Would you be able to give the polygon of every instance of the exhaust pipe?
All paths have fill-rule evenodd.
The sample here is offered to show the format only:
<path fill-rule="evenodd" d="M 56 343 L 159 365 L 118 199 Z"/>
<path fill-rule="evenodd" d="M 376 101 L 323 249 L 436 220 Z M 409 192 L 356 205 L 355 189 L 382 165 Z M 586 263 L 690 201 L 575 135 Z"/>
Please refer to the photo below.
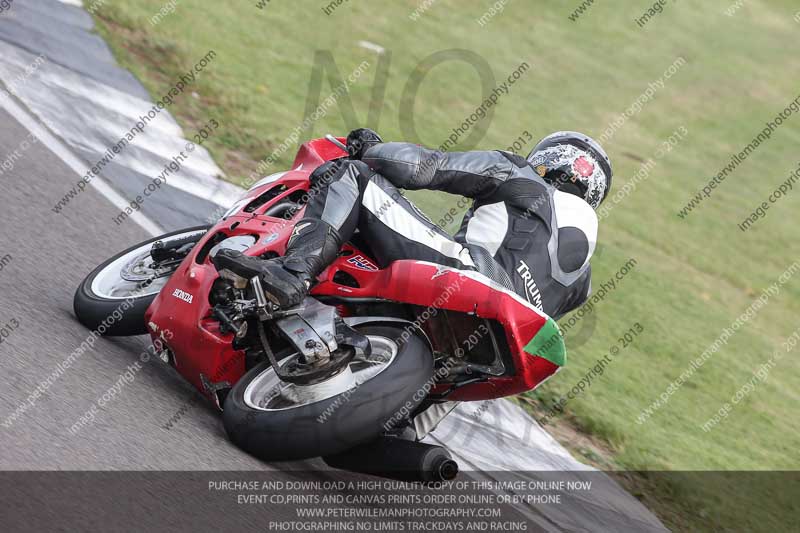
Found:
<path fill-rule="evenodd" d="M 336 455 L 324 457 L 325 463 L 334 468 L 404 481 L 434 482 L 451 480 L 455 478 L 459 470 L 458 464 L 452 459 L 450 454 L 444 447 L 384 436 Z"/>

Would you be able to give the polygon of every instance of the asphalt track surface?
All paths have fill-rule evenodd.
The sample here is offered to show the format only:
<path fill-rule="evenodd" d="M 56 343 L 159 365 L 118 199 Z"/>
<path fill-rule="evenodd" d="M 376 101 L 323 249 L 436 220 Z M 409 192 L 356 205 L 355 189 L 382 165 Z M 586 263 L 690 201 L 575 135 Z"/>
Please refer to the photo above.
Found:
<path fill-rule="evenodd" d="M 278 466 L 267 465 L 239 451 L 228 442 L 219 415 L 169 367 L 154 359 L 142 364 L 135 376 L 98 414 L 93 422 L 74 433 L 69 430 L 137 361 L 149 343 L 147 338 L 102 339 L 74 362 L 32 405 L 25 403 L 37 386 L 87 338 L 88 331 L 75 320 L 71 305 L 74 289 L 88 271 L 121 248 L 149 237 L 136 223 L 108 224 L 117 209 L 90 187 L 82 196 L 79 206 L 60 215 L 48 209 L 75 173 L 45 147 L 34 143 L 1 177 L 3 185 L 0 197 L 1 256 L 12 256 L 0 273 L 0 324 L 20 324 L 0 345 L 0 424 L 0 470 L 194 470 L 253 471 L 320 468 L 320 461 Z M 138 493 L 124 492 L 125 500 L 105 501 L 97 491 L 97 478 L 72 478 L 55 490 L 44 477 L 40 481 L 48 497 L 37 491 L 15 501 L 22 493 L 7 484 L 0 491 L 5 525 L 14 524 L 13 508 L 28 519 L 38 517 L 51 526 L 73 513 L 102 529 L 105 508 L 138 503 L 125 511 L 137 528 L 147 526 L 147 517 L 161 517 L 176 505 L 165 500 L 161 505 L 147 494 L 167 491 L 175 497 L 194 495 L 205 480 L 202 475 L 194 488 L 167 478 L 146 481 Z M 0 109 L 0 154 L 12 153 L 29 133 L 6 112 Z M 209 524 L 221 518 L 210 502 L 206 505 L 193 505 L 182 526 Z M 227 525 L 264 530 L 264 518 L 241 513 L 225 519 Z M 94 495 L 77 507 L 60 508 L 58 503 L 77 492 Z M 7 427 L 8 417 L 24 403 L 29 407 Z M 185 414 L 168 430 L 162 426 L 183 409 Z M 282 509 L 272 508 L 269 516 L 281 517 Z M 122 487 L 117 486 L 116 497 L 122 497 Z M 291 518 L 288 508 L 284 518 Z"/>
<path fill-rule="evenodd" d="M 194 469 L 224 470 L 265 468 L 262 464 L 229 446 L 218 416 L 211 408 L 197 400 L 171 430 L 161 428 L 188 402 L 200 398 L 172 369 L 155 360 L 141 364 L 141 368 L 94 422 L 73 435 L 68 429 L 138 360 L 138 356 L 149 344 L 146 337 L 124 339 L 102 338 L 57 379 L 50 388 L 9 427 L 0 430 L 0 469 Z M 56 215 L 49 209 L 75 174 L 41 144 L 34 144 L 15 162 L 13 170 L 4 172 L 0 208 L 0 224 L 3 234 L 1 253 L 13 257 L 0 273 L 0 325 L 14 320 L 20 324 L 0 346 L 0 422 L 5 421 L 44 379 L 87 338 L 88 331 L 74 319 L 71 296 L 83 277 L 104 259 L 149 236 L 131 220 L 117 226 L 111 220 L 119 211 L 93 189 L 86 189 L 75 208 Z M 29 133 L 2 109 L 0 109 L 0 154 L 14 152 Z"/>

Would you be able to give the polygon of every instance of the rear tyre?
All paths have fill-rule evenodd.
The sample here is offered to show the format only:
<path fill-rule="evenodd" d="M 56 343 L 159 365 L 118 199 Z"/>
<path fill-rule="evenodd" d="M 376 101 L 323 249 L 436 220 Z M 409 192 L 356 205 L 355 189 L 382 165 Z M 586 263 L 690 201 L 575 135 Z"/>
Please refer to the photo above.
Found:
<path fill-rule="evenodd" d="M 108 336 L 126 336 L 139 335 L 147 333 L 144 316 L 149 306 L 169 279 L 171 272 L 158 272 L 152 268 L 151 247 L 157 241 L 170 241 L 183 239 L 189 242 L 196 236 L 195 242 L 201 238 L 207 230 L 207 225 L 173 232 L 141 242 L 105 261 L 87 276 L 77 289 L 74 298 L 74 312 L 80 323 L 101 335 Z M 145 280 L 154 278 L 148 285 Z"/>
<path fill-rule="evenodd" d="M 433 374 L 434 364 L 429 346 L 418 335 L 410 335 L 407 340 L 402 340 L 403 328 L 377 325 L 356 328 L 370 338 L 373 349 L 369 364 L 385 360 L 378 372 L 359 356 L 349 365 L 356 382 L 335 388 L 337 376 L 323 383 L 317 398 L 293 386 L 280 381 L 269 363 L 262 363 L 251 370 L 236 383 L 225 400 L 223 416 L 225 428 L 231 440 L 240 448 L 254 456 L 267 461 L 295 460 L 335 454 L 375 438 L 387 431 L 390 420 L 404 418 L 427 396 L 427 384 Z M 282 365 L 294 356 L 282 360 Z"/>

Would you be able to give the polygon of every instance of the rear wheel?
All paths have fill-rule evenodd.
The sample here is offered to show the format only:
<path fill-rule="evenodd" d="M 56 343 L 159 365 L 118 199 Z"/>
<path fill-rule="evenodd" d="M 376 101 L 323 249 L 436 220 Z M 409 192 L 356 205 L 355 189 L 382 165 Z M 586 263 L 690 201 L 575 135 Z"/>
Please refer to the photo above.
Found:
<path fill-rule="evenodd" d="M 391 427 L 391 421 L 404 419 L 427 395 L 427 384 L 433 373 L 433 357 L 427 344 L 415 334 L 403 341 L 403 328 L 389 326 L 364 326 L 357 329 L 371 340 L 372 354 L 368 357 L 358 355 L 343 372 L 324 382 L 311 386 L 300 386 L 280 381 L 269 363 L 263 363 L 254 368 L 237 382 L 226 398 L 223 415 L 226 431 L 233 442 L 248 453 L 268 461 L 293 460 L 335 454 L 377 437 Z M 283 366 L 297 356 L 291 356 L 279 362 Z"/>
<path fill-rule="evenodd" d="M 74 311 L 80 323 L 104 336 L 125 336 L 145 334 L 147 332 L 144 317 L 146 310 L 164 286 L 179 264 L 174 264 L 166 268 L 161 268 L 155 263 L 150 254 L 153 243 L 163 241 L 167 246 L 171 244 L 197 242 L 207 232 L 207 225 L 173 232 L 140 243 L 112 257 L 92 271 L 79 286 L 74 297 Z"/>

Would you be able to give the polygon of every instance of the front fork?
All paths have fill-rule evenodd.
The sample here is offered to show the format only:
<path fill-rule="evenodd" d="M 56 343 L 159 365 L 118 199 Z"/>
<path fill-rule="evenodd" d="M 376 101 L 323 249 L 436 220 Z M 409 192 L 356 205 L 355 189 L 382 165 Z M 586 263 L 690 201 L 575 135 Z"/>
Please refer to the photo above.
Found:
<path fill-rule="evenodd" d="M 368 358 L 372 352 L 368 338 L 346 324 L 338 314 L 335 307 L 326 305 L 311 297 L 307 297 L 300 308 L 288 315 L 273 321 L 275 328 L 297 351 L 299 357 L 285 365 L 279 365 L 269 345 L 263 322 L 260 318 L 258 322 L 259 338 L 265 353 L 279 378 L 283 381 L 303 385 L 312 385 L 326 380 L 338 374 L 346 368 L 358 353 Z M 254 284 L 255 289 L 260 288 L 260 281 Z"/>

